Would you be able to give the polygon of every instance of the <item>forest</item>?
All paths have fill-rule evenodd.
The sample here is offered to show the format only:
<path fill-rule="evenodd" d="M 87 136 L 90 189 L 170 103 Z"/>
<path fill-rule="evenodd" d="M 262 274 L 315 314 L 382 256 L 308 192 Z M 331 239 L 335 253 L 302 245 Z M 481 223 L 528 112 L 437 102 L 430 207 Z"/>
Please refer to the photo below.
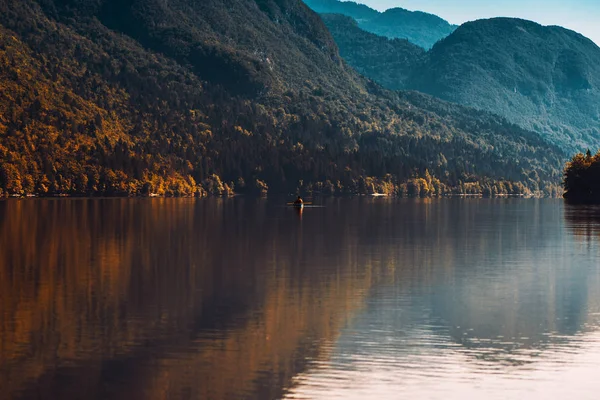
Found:
<path fill-rule="evenodd" d="M 573 31 L 557 26 L 543 26 L 533 22 L 514 18 L 492 18 L 465 23 L 426 51 L 412 41 L 395 39 L 389 35 L 376 35 L 350 16 L 355 14 L 347 3 L 334 1 L 343 8 L 337 11 L 346 14 L 322 14 L 323 19 L 335 40 L 345 61 L 362 74 L 389 89 L 396 90 L 415 90 L 455 103 L 499 114 L 525 129 L 533 131 L 570 154 L 600 147 L 600 127 L 598 120 L 600 109 L 600 48 L 591 40 Z"/>
<path fill-rule="evenodd" d="M 283 193 L 359 194 L 378 193 L 413 196 L 457 194 L 541 194 L 555 196 L 562 192 L 559 184 L 564 153 L 541 138 L 494 115 L 445 102 L 414 92 L 391 92 L 360 76 L 340 58 L 336 45 L 320 18 L 299 0 L 235 0 L 235 12 L 225 11 L 223 1 L 174 0 L 168 4 L 157 0 L 122 2 L 114 0 L 27 0 L 0 4 L 0 196 L 40 195 L 183 196 Z"/>
<path fill-rule="evenodd" d="M 595 156 L 588 150 L 586 154 L 580 153 L 575 155 L 565 168 L 564 181 L 565 192 L 564 197 L 568 200 L 575 202 L 600 202 L 600 150 Z"/>

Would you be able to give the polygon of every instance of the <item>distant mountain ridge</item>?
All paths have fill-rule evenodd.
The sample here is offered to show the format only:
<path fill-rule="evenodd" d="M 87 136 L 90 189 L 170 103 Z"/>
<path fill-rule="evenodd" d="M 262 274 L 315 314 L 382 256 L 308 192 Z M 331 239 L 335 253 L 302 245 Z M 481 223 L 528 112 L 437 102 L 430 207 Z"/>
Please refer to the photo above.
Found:
<path fill-rule="evenodd" d="M 405 39 L 389 39 L 366 31 L 360 28 L 355 19 L 339 14 L 322 14 L 321 17 L 336 40 L 341 56 L 360 73 L 391 89 L 403 89 L 409 84 L 408 80 L 416 63 L 426 56 L 426 52 L 423 48 L 412 43 Z"/>
<path fill-rule="evenodd" d="M 435 15 L 419 11 L 411 11 L 400 8 L 391 8 L 381 13 L 365 5 L 349 1 L 327 0 L 304 0 L 307 5 L 320 14 L 340 14 L 354 18 L 362 29 L 372 33 L 390 38 L 406 39 L 410 42 L 426 49 L 430 49 L 435 43 L 452 33 L 458 27 Z"/>
<path fill-rule="evenodd" d="M 497 113 L 524 127 L 541 133 L 551 141 L 566 149 L 579 151 L 589 147 L 595 149 L 600 148 L 600 49 L 594 42 L 575 32 L 561 27 L 553 26 L 546 27 L 530 21 L 507 18 L 496 18 L 466 23 L 432 49 L 429 53 L 425 63 L 417 65 L 407 87 L 419 90 L 447 100 Z"/>
<path fill-rule="evenodd" d="M 307 5 L 316 12 L 320 14 L 340 14 L 348 16 L 359 22 L 364 22 L 376 18 L 380 15 L 380 12 L 369 7 L 363 4 L 350 1 L 328 0 L 303 0 L 306 5 Z"/>
<path fill-rule="evenodd" d="M 340 17 L 324 16 L 324 21 L 332 33 L 345 59 L 360 72 L 391 89 L 414 89 L 453 102 L 496 113 L 527 129 L 535 131 L 569 152 L 600 148 L 600 48 L 590 40 L 575 32 L 556 26 L 545 27 L 530 21 L 508 18 L 497 18 L 466 23 L 423 55 L 404 49 L 405 45 L 374 36 Z M 390 63 L 384 54 L 403 53 L 402 62 Z M 361 54 L 374 56 L 360 58 Z"/>

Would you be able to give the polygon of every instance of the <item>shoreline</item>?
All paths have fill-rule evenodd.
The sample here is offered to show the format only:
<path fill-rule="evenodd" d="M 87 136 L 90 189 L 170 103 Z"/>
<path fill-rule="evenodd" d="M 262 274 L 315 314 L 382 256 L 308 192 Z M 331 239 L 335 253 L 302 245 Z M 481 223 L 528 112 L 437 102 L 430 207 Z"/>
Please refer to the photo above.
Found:
<path fill-rule="evenodd" d="M 207 199 L 212 198 L 231 199 L 237 197 L 260 198 L 273 198 L 291 196 L 296 194 L 282 193 L 274 193 L 270 195 L 262 195 L 239 193 L 230 195 L 180 196 L 172 196 L 155 194 L 130 196 L 132 195 L 108 195 L 100 194 L 96 195 L 92 194 L 85 195 L 73 194 L 64 194 L 46 195 L 30 194 L 24 195 L 12 194 L 8 196 L 0 196 L 0 200 L 55 199 L 185 199 Z M 548 196 L 541 194 L 496 194 L 492 195 L 474 194 L 448 194 L 428 196 L 401 196 L 394 194 L 384 194 L 380 193 L 368 194 L 349 193 L 347 194 L 339 194 L 305 193 L 303 197 L 339 198 L 356 197 L 386 198 L 407 199 L 432 199 L 455 198 L 477 198 L 484 199 L 507 198 L 540 199 L 544 198 L 561 199 L 570 202 L 576 202 L 572 199 L 568 199 L 561 196 Z"/>

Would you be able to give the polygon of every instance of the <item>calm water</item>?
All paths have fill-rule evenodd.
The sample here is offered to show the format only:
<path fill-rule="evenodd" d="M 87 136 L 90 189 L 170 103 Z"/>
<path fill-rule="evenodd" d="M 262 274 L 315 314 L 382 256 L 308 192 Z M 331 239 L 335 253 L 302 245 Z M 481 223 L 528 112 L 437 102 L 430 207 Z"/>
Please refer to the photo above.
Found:
<path fill-rule="evenodd" d="M 564 206 L 561 200 L 445 200 L 335 199 L 323 201 L 325 208 L 309 208 L 302 213 L 280 206 L 281 202 L 238 198 L 231 200 L 153 199 L 0 201 L 0 398 L 15 399 L 352 399 L 377 398 L 406 399 L 599 399 L 600 391 L 600 209 Z"/>

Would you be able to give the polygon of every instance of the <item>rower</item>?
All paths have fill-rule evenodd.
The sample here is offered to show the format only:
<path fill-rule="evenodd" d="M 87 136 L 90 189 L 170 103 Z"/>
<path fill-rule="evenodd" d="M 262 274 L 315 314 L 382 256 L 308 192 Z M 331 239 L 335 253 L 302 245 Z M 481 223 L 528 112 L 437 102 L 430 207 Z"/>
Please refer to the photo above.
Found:
<path fill-rule="evenodd" d="M 296 200 L 295 200 L 293 204 L 295 205 L 293 206 L 301 206 L 303 205 L 303 201 L 301 197 L 299 195 Z"/>

